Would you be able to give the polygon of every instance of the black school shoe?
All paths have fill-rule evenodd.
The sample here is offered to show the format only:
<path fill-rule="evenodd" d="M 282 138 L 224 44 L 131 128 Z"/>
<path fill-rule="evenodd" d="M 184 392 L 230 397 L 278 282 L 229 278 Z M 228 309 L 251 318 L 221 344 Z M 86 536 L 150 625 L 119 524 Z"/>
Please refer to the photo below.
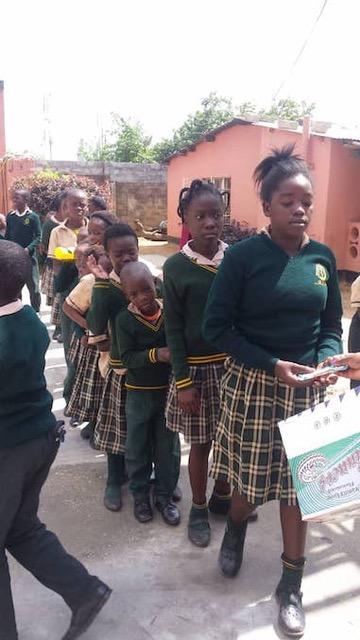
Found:
<path fill-rule="evenodd" d="M 230 508 L 231 500 L 231 496 L 222 496 L 217 494 L 213 492 L 208 503 L 208 508 L 211 513 L 218 515 L 227 516 Z"/>
<path fill-rule="evenodd" d="M 178 508 L 174 503 L 170 501 L 166 503 L 163 503 L 159 501 L 155 501 L 155 506 L 161 514 L 163 519 L 165 523 L 171 526 L 177 526 L 180 522 L 181 517 L 180 512 Z"/>
<path fill-rule="evenodd" d="M 145 523 L 151 521 L 153 518 L 153 511 L 148 497 L 135 497 L 134 500 L 134 517 L 141 523 Z"/>
<path fill-rule="evenodd" d="M 276 591 L 276 598 L 279 605 L 278 624 L 280 629 L 286 636 L 294 638 L 299 638 L 303 636 L 305 629 L 305 616 L 302 604 L 302 593 L 295 587 L 290 585 L 284 586 L 279 584 Z"/>
<path fill-rule="evenodd" d="M 112 591 L 107 585 L 99 581 L 99 585 L 87 599 L 85 603 L 76 608 L 73 613 L 69 629 L 63 637 L 62 640 L 75 640 L 87 630 L 95 619 L 111 595 Z"/>
<path fill-rule="evenodd" d="M 235 577 L 239 571 L 242 564 L 244 545 L 248 521 L 246 520 L 237 525 L 231 519 L 229 515 L 228 517 L 225 532 L 220 551 L 218 560 L 219 566 L 223 574 L 227 577 Z"/>

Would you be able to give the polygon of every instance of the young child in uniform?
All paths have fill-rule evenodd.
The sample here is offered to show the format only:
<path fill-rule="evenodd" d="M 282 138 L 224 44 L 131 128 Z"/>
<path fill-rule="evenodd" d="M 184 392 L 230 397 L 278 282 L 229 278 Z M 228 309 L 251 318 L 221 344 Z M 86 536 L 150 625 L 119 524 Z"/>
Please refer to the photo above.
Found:
<path fill-rule="evenodd" d="M 126 367 L 126 379 L 125 386 L 127 390 L 125 407 L 127 428 L 126 449 L 125 457 L 130 489 L 134 498 L 134 516 L 141 523 L 147 522 L 154 518 L 150 498 L 152 467 L 154 463 L 155 478 L 154 489 L 154 504 L 168 525 L 177 525 L 180 521 L 180 514 L 178 508 L 171 500 L 178 481 L 180 465 L 180 448 L 178 434 L 166 430 L 165 417 L 165 407 L 168 388 L 170 368 L 170 354 L 166 344 L 162 306 L 161 302 L 157 300 L 154 280 L 147 266 L 140 262 L 133 262 L 124 266 L 121 272 L 121 279 L 124 292 L 130 302 L 126 309 L 118 314 L 115 324 L 115 337 L 122 366 Z"/>
<path fill-rule="evenodd" d="M 94 443 L 97 448 L 107 453 L 108 472 L 104 498 L 104 506 L 111 511 L 119 511 L 122 506 L 122 486 L 127 480 L 124 457 L 126 437 L 125 396 L 126 395 L 124 369 L 121 363 L 117 342 L 115 338 L 115 320 L 118 313 L 127 307 L 128 302 L 121 283 L 120 276 L 121 271 L 125 264 L 138 261 L 138 239 L 132 228 L 128 224 L 118 223 L 111 226 L 106 230 L 104 238 L 104 246 L 112 264 L 112 270 L 110 276 L 91 256 L 89 260 L 90 268 L 95 277 L 90 308 L 87 314 L 87 323 L 93 335 L 106 341 L 110 338 L 110 348 L 109 369 L 104 384 L 102 397 L 94 433 Z"/>
<path fill-rule="evenodd" d="M 31 263 L 31 272 L 29 272 L 26 284 L 29 292 L 31 305 L 37 313 L 40 311 L 41 301 L 41 296 L 39 288 L 39 271 L 36 250 L 41 240 L 41 225 L 39 215 L 29 208 L 30 196 L 30 192 L 26 190 L 20 189 L 13 192 L 12 196 L 15 209 L 7 215 L 5 238 L 18 244 L 23 247 L 30 257 Z"/>
<path fill-rule="evenodd" d="M 225 482 L 217 480 L 208 506 L 206 493 L 208 472 L 208 459 L 218 419 L 219 407 L 219 389 L 226 354 L 215 350 L 202 336 L 203 317 L 209 291 L 227 247 L 220 239 L 223 227 L 225 207 L 224 196 L 212 183 L 195 179 L 189 187 L 182 189 L 179 199 L 178 215 L 189 230 L 192 238 L 179 253 L 167 259 L 164 266 L 164 303 L 166 336 L 174 373 L 170 386 L 166 413 L 168 430 L 183 433 L 186 442 L 190 443 L 189 473 L 193 499 L 188 525 L 188 536 L 192 543 L 205 548 L 210 542 L 211 532 L 209 522 L 208 510 L 225 515 L 230 504 L 230 486 Z"/>
<path fill-rule="evenodd" d="M 74 380 L 75 371 L 70 360 L 69 355 L 70 343 L 73 330 L 73 326 L 70 320 L 62 310 L 62 306 L 69 292 L 74 286 L 74 279 L 76 279 L 76 270 L 73 263 L 67 263 L 56 258 L 59 248 L 72 250 L 76 247 L 81 229 L 86 231 L 87 225 L 87 220 L 85 216 L 87 209 L 87 196 L 83 191 L 76 189 L 70 189 L 65 192 L 63 203 L 64 221 L 58 225 L 51 231 L 48 248 L 48 257 L 53 260 L 53 266 L 55 277 L 55 291 L 59 294 L 61 327 L 65 359 L 67 367 L 67 375 L 64 382 L 64 388 L 63 395 L 67 405 L 69 401 Z"/>
<path fill-rule="evenodd" d="M 58 539 L 39 519 L 38 510 L 40 493 L 58 451 L 61 434 L 52 410 L 52 398 L 46 387 L 44 372 L 46 351 L 49 345 L 48 332 L 32 308 L 21 303 L 19 295 L 31 269 L 30 261 L 22 247 L 3 239 L 0 244 L 0 489 L 0 640 L 18 640 L 7 558 L 7 552 L 44 585 L 61 596 L 72 611 L 71 625 L 62 640 L 75 640 L 83 634 L 93 621 L 111 594 L 110 588 L 94 576 L 90 575 L 83 565 L 65 551 Z M 37 621 L 33 612 L 30 617 L 34 626 L 34 637 Z M 54 637 L 49 629 L 49 637 Z"/>
<path fill-rule="evenodd" d="M 103 380 L 99 368 L 99 358 L 100 354 L 89 332 L 86 316 L 91 304 L 92 289 L 96 279 L 86 266 L 88 256 L 93 256 L 99 266 L 109 274 L 112 268 L 110 261 L 103 247 L 97 245 L 84 249 L 83 256 L 84 267 L 81 271 L 82 275 L 78 284 L 68 295 L 63 305 L 63 310 L 74 323 L 82 330 L 81 347 L 76 364 L 76 374 L 73 388 L 67 409 L 67 415 L 77 419 L 77 423 L 88 422 L 87 426 L 82 429 L 81 434 L 82 439 L 92 439 L 95 425 L 99 410 L 103 386 Z"/>
<path fill-rule="evenodd" d="M 351 306 L 355 311 L 350 325 L 348 343 L 348 352 L 360 352 L 360 277 L 359 275 L 352 284 L 351 289 Z M 353 380 L 350 381 L 351 388 L 354 388 L 358 386 L 358 382 Z"/>
<path fill-rule="evenodd" d="M 280 421 L 300 412 L 323 399 L 325 386 L 331 381 L 323 376 L 317 383 L 299 381 L 296 374 L 312 371 L 329 357 L 342 352 L 341 327 L 342 307 L 334 255 L 328 247 L 309 238 L 305 233 L 313 214 L 313 184 L 307 167 L 290 146 L 274 151 L 259 164 L 254 173 L 264 213 L 271 224 L 260 233 L 229 248 L 214 281 L 205 315 L 204 335 L 209 342 L 230 355 L 221 384 L 221 408 L 214 446 L 213 477 L 228 482 L 233 488 L 231 506 L 219 557 L 220 568 L 225 576 L 234 577 L 241 568 L 248 518 L 255 507 L 271 500 L 279 500 L 283 542 L 282 575 L 276 591 L 279 608 L 278 622 L 282 632 L 291 637 L 300 637 L 304 632 L 305 620 L 302 604 L 301 584 L 305 561 L 306 523 L 302 519 L 278 425 Z"/>
<path fill-rule="evenodd" d="M 56 298 L 54 282 L 53 258 L 48 257 L 48 249 L 51 231 L 63 221 L 63 215 L 62 208 L 66 192 L 64 191 L 57 195 L 52 204 L 52 212 L 45 220 L 42 227 L 41 245 L 41 249 L 45 259 L 45 263 L 41 281 L 41 291 L 46 297 L 48 306 L 51 306 L 51 324 L 54 324 L 55 328 L 52 339 L 61 342 L 61 331 L 60 310 L 59 297 Z"/>

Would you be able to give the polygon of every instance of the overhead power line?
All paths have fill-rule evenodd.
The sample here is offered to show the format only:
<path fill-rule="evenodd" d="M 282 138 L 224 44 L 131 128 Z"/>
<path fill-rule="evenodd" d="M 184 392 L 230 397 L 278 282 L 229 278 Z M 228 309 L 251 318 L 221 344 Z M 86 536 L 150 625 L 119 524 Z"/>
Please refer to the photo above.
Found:
<path fill-rule="evenodd" d="M 282 82 L 273 96 L 272 100 L 274 101 L 276 99 L 293 72 L 296 67 L 314 32 L 323 14 L 327 4 L 328 4 L 328 0 L 324 0 L 323 4 L 317 17 L 299 51 L 286 76 Z"/>

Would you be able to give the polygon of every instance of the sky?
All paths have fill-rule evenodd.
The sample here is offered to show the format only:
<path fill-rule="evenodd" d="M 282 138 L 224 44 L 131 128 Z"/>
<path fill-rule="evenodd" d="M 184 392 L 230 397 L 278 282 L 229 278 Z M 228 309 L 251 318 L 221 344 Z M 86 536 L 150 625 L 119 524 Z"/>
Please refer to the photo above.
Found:
<path fill-rule="evenodd" d="M 198 108 L 201 98 L 213 90 L 233 98 L 235 105 L 250 100 L 261 106 L 268 106 L 281 83 L 287 79 L 279 97 L 289 97 L 316 103 L 315 118 L 351 127 L 360 124 L 359 47 L 360 0 L 330 0 L 296 68 L 288 78 L 289 69 L 320 11 L 323 0 L 111 0 L 63 0 L 59 3 L 40 0 L 6 0 L 1 6 L 0 77 L 5 83 L 6 134 L 8 152 L 32 154 L 49 158 L 48 133 L 53 140 L 52 159 L 76 159 L 80 138 L 94 142 L 109 125 L 112 111 L 142 123 L 146 132 L 156 141 L 169 134 L 183 122 L 187 114 Z"/>

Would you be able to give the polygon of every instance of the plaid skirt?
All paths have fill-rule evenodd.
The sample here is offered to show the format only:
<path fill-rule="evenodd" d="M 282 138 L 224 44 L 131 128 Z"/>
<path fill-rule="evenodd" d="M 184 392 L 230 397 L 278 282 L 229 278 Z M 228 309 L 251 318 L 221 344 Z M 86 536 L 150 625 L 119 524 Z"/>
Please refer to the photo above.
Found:
<path fill-rule="evenodd" d="M 178 396 L 174 377 L 171 379 L 167 401 L 166 412 L 167 428 L 172 431 L 182 433 L 186 442 L 192 444 L 204 444 L 212 441 L 218 424 L 220 401 L 220 384 L 224 369 L 224 362 L 198 365 L 190 367 L 190 377 L 193 381 L 195 387 L 199 390 L 201 398 L 200 405 L 200 413 L 196 415 L 187 414 L 181 410 L 178 401 Z"/>
<path fill-rule="evenodd" d="M 52 301 L 51 318 L 50 320 L 51 324 L 55 325 L 56 326 L 60 326 L 61 322 L 60 308 L 61 304 L 60 294 L 56 294 Z"/>
<path fill-rule="evenodd" d="M 81 422 L 95 422 L 97 418 L 101 401 L 104 381 L 98 368 L 99 353 L 95 346 L 84 346 L 79 354 L 76 373 L 75 381 L 69 403 L 67 407 L 67 415 L 75 417 Z"/>
<path fill-rule="evenodd" d="M 278 426 L 278 422 L 298 413 L 323 400 L 326 391 L 308 387 L 294 389 L 262 370 L 237 365 L 233 360 L 227 359 L 221 385 L 221 397 L 219 423 L 215 438 L 213 454 L 213 463 L 210 474 L 213 478 L 226 481 L 252 504 L 259 505 L 271 500 L 280 500 L 289 505 L 297 505 L 296 494 Z"/>
<path fill-rule="evenodd" d="M 41 278 L 41 293 L 47 296 L 47 303 L 50 307 L 52 305 L 54 298 L 54 271 L 52 265 L 46 265 L 43 271 Z"/>
<path fill-rule="evenodd" d="M 67 357 L 70 362 L 77 368 L 79 360 L 85 347 L 82 345 L 81 340 L 75 333 L 72 333 L 70 341 L 70 345 Z"/>
<path fill-rule="evenodd" d="M 112 368 L 107 373 L 103 386 L 103 390 L 97 419 L 94 434 L 94 443 L 96 448 L 107 453 L 119 454 L 125 452 L 126 432 L 125 399 L 126 399 L 125 378 L 127 376 L 116 374 Z"/>

